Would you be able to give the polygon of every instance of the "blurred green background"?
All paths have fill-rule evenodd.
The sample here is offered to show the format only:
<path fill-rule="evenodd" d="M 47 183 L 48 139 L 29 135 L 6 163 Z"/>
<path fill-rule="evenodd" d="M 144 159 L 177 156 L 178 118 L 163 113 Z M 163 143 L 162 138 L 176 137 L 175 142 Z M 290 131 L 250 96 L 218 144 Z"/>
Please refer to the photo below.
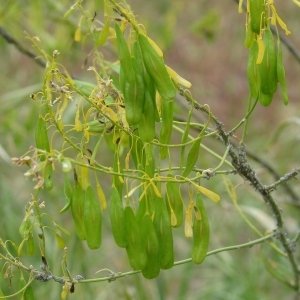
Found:
<path fill-rule="evenodd" d="M 247 51 L 243 44 L 245 32 L 245 14 L 238 14 L 236 1 L 197 0 L 193 1 L 169 0 L 138 1 L 130 0 L 129 3 L 140 23 L 144 23 L 148 33 L 164 51 L 166 63 L 194 85 L 191 90 L 197 102 L 208 104 L 213 112 L 225 125 L 228 130 L 241 120 L 245 111 L 248 92 L 246 73 Z M 210 256 L 199 266 L 189 263 L 163 272 L 155 280 L 146 280 L 140 275 L 126 277 L 111 283 L 78 284 L 72 299 L 217 299 L 244 300 L 297 299 L 293 292 L 270 276 L 264 268 L 260 256 L 260 245 L 249 249 L 242 249 Z M 16 242 L 22 242 L 18 230 L 25 213 L 25 206 L 32 192 L 33 183 L 22 175 L 28 169 L 12 166 L 10 157 L 21 157 L 34 143 L 34 130 L 38 114 L 38 105 L 28 95 L 41 89 L 44 72 L 34 61 L 18 51 L 14 45 L 8 43 L 0 37 L 0 195 L 0 230 L 2 239 L 12 239 Z M 2 0 L 0 7 L 0 24 L 23 45 L 33 51 L 30 41 L 25 38 L 24 32 L 40 38 L 42 47 L 50 56 L 56 48 L 61 53 L 57 60 L 76 78 L 96 82 L 86 68 L 92 63 L 90 53 L 93 47 L 88 37 L 84 43 L 74 43 L 74 34 L 80 18 L 80 13 L 75 13 L 68 19 L 61 18 L 74 2 L 51 0 Z M 288 51 L 284 49 L 290 105 L 284 108 L 279 91 L 269 108 L 258 107 L 251 117 L 246 144 L 249 149 L 270 163 L 282 174 L 299 166 L 299 126 L 295 122 L 284 128 L 275 142 L 268 144 L 269 138 L 276 133 L 278 126 L 291 118 L 299 122 L 299 94 L 300 66 Z M 130 270 L 125 251 L 116 247 L 111 236 L 108 215 L 104 215 L 104 226 L 103 243 L 100 250 L 91 251 L 72 234 L 63 238 L 69 250 L 68 263 L 72 276 L 78 274 L 91 279 L 97 270 L 108 268 L 116 272 Z M 238 214 L 225 190 L 221 177 L 214 177 L 204 185 L 221 195 L 221 203 L 217 205 L 206 201 L 211 227 L 211 249 L 247 242 L 258 237 L 247 226 Z M 269 210 L 256 193 L 240 177 L 231 175 L 230 179 L 236 183 L 240 204 L 262 231 L 275 228 Z M 60 216 L 58 212 L 64 204 L 63 189 L 58 174 L 53 191 L 40 193 L 40 197 L 46 204 L 45 211 L 54 217 L 56 222 L 71 232 L 75 230 L 69 213 Z M 279 14 L 293 34 L 288 38 L 300 50 L 300 41 L 298 32 L 300 11 L 291 1 L 282 1 L 276 5 Z M 289 197 L 280 187 L 275 194 L 284 211 L 287 230 L 293 234 L 299 227 L 299 202 L 291 206 Z M 33 282 L 34 292 L 37 299 L 59 299 L 62 286 L 53 282 Z M 52 235 L 47 238 L 47 259 L 53 273 L 61 276 L 61 263 L 63 251 L 57 247 Z M 176 261 L 190 257 L 191 242 L 184 237 L 183 228 L 174 229 Z M 93 14 L 97 12 L 97 19 L 103 21 L 103 1 L 85 0 L 82 5 Z M 5 294 L 17 291 L 17 278 L 12 278 L 12 288 L 8 286 L 7 281 L 0 280 L 1 286 Z M 201 168 L 214 167 L 219 163 L 206 154 L 200 159 Z M 254 162 L 258 173 L 268 185 L 273 180 L 262 166 Z M 37 255 L 31 258 L 24 257 L 24 264 L 38 266 L 42 263 Z M 101 51 L 105 59 L 115 59 L 115 54 L 110 47 L 103 47 Z M 206 143 L 222 156 L 224 146 L 213 140 Z M 178 98 L 177 115 L 189 107 L 182 98 Z M 299 194 L 299 186 L 295 181 L 289 184 Z M 106 195 L 109 188 L 109 181 L 103 178 Z M 242 135 L 239 131 L 235 137 L 237 143 Z"/>

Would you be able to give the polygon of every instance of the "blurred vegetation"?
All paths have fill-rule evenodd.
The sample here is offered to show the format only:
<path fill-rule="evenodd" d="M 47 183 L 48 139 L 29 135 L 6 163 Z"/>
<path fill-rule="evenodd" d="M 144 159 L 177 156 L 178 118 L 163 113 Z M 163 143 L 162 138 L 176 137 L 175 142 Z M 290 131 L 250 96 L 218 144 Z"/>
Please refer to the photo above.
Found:
<path fill-rule="evenodd" d="M 227 129 L 232 128 L 242 118 L 245 111 L 248 92 L 246 73 L 247 51 L 244 47 L 244 15 L 238 15 L 236 1 L 214 1 L 200 0 L 187 2 L 178 0 L 141 1 L 129 0 L 130 4 L 137 17 L 148 29 L 148 33 L 164 51 L 167 64 L 193 83 L 192 92 L 195 99 L 202 104 L 207 103 L 216 116 L 224 123 Z M 154 280 L 146 280 L 140 274 L 119 279 L 111 283 L 78 284 L 72 299 L 193 299 L 248 300 L 297 299 L 294 293 L 286 286 L 277 282 L 263 267 L 261 248 L 268 247 L 259 245 L 252 248 L 220 253 L 209 257 L 199 266 L 189 263 L 164 271 Z M 16 243 L 21 242 L 19 227 L 25 212 L 25 206 L 32 192 L 33 183 L 23 177 L 26 167 L 19 168 L 12 166 L 10 158 L 22 156 L 34 142 L 34 130 L 38 116 L 38 105 L 28 96 L 41 88 L 44 72 L 42 68 L 31 59 L 17 50 L 15 46 L 0 38 L 1 67 L 0 80 L 0 228 L 2 239 L 12 239 Z M 56 48 L 61 53 L 57 60 L 76 78 L 96 83 L 93 76 L 87 69 L 91 63 L 93 46 L 88 37 L 78 44 L 73 39 L 81 15 L 77 12 L 67 19 L 61 18 L 74 1 L 39 0 L 23 1 L 2 0 L 0 11 L 0 24 L 17 40 L 28 49 L 35 51 L 25 33 L 39 37 L 42 48 L 50 55 Z M 282 175 L 299 165 L 299 94 L 300 67 L 288 51 L 284 50 L 288 86 L 291 104 L 283 108 L 280 92 L 276 95 L 272 105 L 268 108 L 258 107 L 251 117 L 246 144 L 254 153 L 267 161 Z M 206 203 L 212 231 L 210 250 L 246 242 L 257 237 L 236 211 L 220 177 L 214 177 L 205 185 L 221 195 L 220 205 Z M 109 220 L 105 217 L 102 248 L 93 253 L 72 234 L 63 236 L 69 251 L 68 261 L 71 272 L 89 278 L 99 269 L 108 268 L 116 272 L 130 270 L 125 251 L 115 246 L 113 239 L 109 234 L 110 230 Z M 230 174 L 230 178 L 237 186 L 239 203 L 246 215 L 260 226 L 260 231 L 273 230 L 275 226 L 268 208 L 257 194 L 239 177 Z M 74 229 L 70 214 L 59 215 L 58 211 L 64 205 L 62 179 L 55 177 L 55 187 L 51 193 L 44 192 L 39 195 L 46 204 L 47 213 L 55 217 L 55 221 L 70 232 Z M 292 202 L 281 186 L 274 194 L 287 217 L 286 228 L 292 234 L 299 230 L 299 202 Z M 276 4 L 278 10 L 292 32 L 290 40 L 300 50 L 300 40 L 297 31 L 299 24 L 299 12 L 290 0 Z M 59 299 L 62 285 L 51 283 L 34 282 L 33 287 L 36 298 Z M 47 259 L 53 273 L 60 274 L 60 264 L 63 254 L 55 242 L 53 236 L 49 234 L 47 246 Z M 176 261 L 190 257 L 191 245 L 180 228 L 174 230 Z M 103 2 L 98 0 L 85 0 L 82 5 L 93 15 L 95 11 L 97 20 L 103 21 Z M 6 295 L 18 291 L 18 279 L 13 277 L 9 286 L 6 280 L 0 280 L 1 288 Z M 253 162 L 259 174 L 267 185 L 275 180 L 259 163 Z M 117 59 L 114 49 L 108 47 L 101 49 L 104 59 Z M 24 257 L 24 264 L 37 266 L 41 265 L 40 256 Z M 218 161 L 204 157 L 200 161 L 204 168 L 218 165 Z M 278 127 L 292 118 L 295 122 L 290 122 L 270 144 L 268 139 L 275 135 Z M 189 106 L 182 98 L 177 104 L 177 115 Z M 295 180 L 289 184 L 299 196 L 300 188 Z M 218 152 L 219 142 L 212 140 L 210 146 Z M 109 180 L 102 178 L 106 194 L 109 187 Z M 238 132 L 236 137 L 237 143 L 241 137 Z"/>

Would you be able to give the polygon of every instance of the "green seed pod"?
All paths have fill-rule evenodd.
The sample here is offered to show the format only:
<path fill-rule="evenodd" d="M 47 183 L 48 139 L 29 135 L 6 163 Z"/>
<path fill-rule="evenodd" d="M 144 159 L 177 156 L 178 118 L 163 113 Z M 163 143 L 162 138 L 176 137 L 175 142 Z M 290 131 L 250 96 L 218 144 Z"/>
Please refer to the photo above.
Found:
<path fill-rule="evenodd" d="M 160 255 L 160 269 L 168 269 L 172 267 L 174 263 L 173 237 L 170 217 L 167 210 L 165 203 L 162 198 L 155 197 L 154 202 L 154 210 L 155 210 L 153 222 L 157 235 L 159 243 Z"/>
<path fill-rule="evenodd" d="M 99 120 L 95 120 L 88 122 L 85 128 L 85 130 L 86 130 L 90 133 L 103 133 L 103 132 L 106 128 L 106 124 L 100 123 Z"/>
<path fill-rule="evenodd" d="M 109 27 L 110 29 L 109 22 L 109 17 L 106 17 L 105 19 L 105 23 L 100 33 L 99 38 L 97 42 L 97 46 L 100 46 L 105 44 L 106 43 L 109 32 Z"/>
<path fill-rule="evenodd" d="M 265 46 L 264 56 L 262 61 L 259 65 L 260 81 L 261 82 L 260 87 L 261 92 L 267 95 L 272 95 L 276 92 L 277 88 L 277 58 L 275 46 L 271 30 L 269 28 L 265 30 L 263 41 Z"/>
<path fill-rule="evenodd" d="M 265 107 L 270 105 L 273 99 L 273 94 L 271 95 L 264 94 L 264 93 L 260 91 L 259 97 L 259 101 L 262 106 L 266 106 Z"/>
<path fill-rule="evenodd" d="M 127 254 L 131 267 L 135 270 L 142 270 L 146 266 L 147 262 L 147 257 L 145 249 L 144 250 L 143 240 L 140 228 L 133 211 L 130 206 L 125 206 L 125 228 L 126 232 L 127 244 L 126 248 Z"/>
<path fill-rule="evenodd" d="M 261 29 L 263 29 L 265 25 L 265 20 L 264 22 L 265 14 L 265 5 L 264 0 L 249 0 L 250 12 L 250 24 L 253 32 L 254 32 L 257 34 L 259 34 Z"/>
<path fill-rule="evenodd" d="M 72 187 L 70 182 L 66 173 L 64 173 L 64 193 L 66 201 L 66 203 L 64 207 L 60 210 L 60 214 L 64 213 L 65 212 L 71 207 L 73 194 Z"/>
<path fill-rule="evenodd" d="M 287 105 L 288 105 L 289 100 L 287 90 L 286 84 L 285 69 L 283 64 L 282 55 L 282 49 L 279 37 L 277 39 L 277 71 L 278 81 L 281 87 L 282 95 L 284 104 Z"/>
<path fill-rule="evenodd" d="M 249 50 L 247 68 L 247 75 L 250 91 L 252 98 L 257 99 L 260 88 L 260 78 L 259 73 L 258 66 L 256 63 L 256 61 L 258 53 L 258 46 L 256 41 L 254 41 L 250 49 Z"/>
<path fill-rule="evenodd" d="M 125 89 L 124 93 L 125 109 L 125 113 L 126 119 L 129 125 L 137 125 L 140 121 L 142 117 L 142 113 L 144 105 L 144 87 L 142 81 L 137 81 L 138 77 L 136 77 L 137 79 L 133 84 L 125 79 Z"/>
<path fill-rule="evenodd" d="M 85 196 L 83 216 L 83 220 L 85 235 L 88 247 L 93 250 L 97 249 L 100 247 L 102 239 L 102 216 L 101 211 L 100 204 L 96 196 L 92 187 L 88 186 L 85 192 Z"/>
<path fill-rule="evenodd" d="M 149 41 L 147 37 L 143 34 L 138 34 L 138 38 L 141 50 L 143 57 L 144 64 L 147 71 L 153 80 L 156 88 L 163 99 L 170 100 L 174 98 L 176 94 L 176 89 L 169 75 L 165 66 L 162 58 L 158 54 Z"/>
<path fill-rule="evenodd" d="M 142 170 L 150 177 L 148 178 L 153 178 L 155 175 L 155 156 L 154 152 L 153 145 L 149 144 L 146 144 L 144 148 L 144 157 L 143 166 Z"/>
<path fill-rule="evenodd" d="M 85 195 L 80 183 L 75 181 L 75 186 L 73 190 L 73 194 L 72 198 L 71 207 L 72 216 L 75 224 L 75 228 L 77 236 L 82 240 L 85 240 L 86 238 L 84 229 L 83 218 L 84 209 Z"/>
<path fill-rule="evenodd" d="M 160 143 L 164 144 L 168 144 L 170 142 L 172 131 L 173 122 L 174 104 L 173 100 L 168 100 L 162 99 L 162 107 L 161 116 L 162 120 L 160 132 Z M 166 147 L 161 147 L 160 150 L 160 155 L 161 159 L 165 159 L 168 155 L 168 148 Z"/>
<path fill-rule="evenodd" d="M 146 70 L 144 71 L 145 85 L 145 97 L 149 97 L 152 100 L 154 109 L 155 109 L 154 113 L 155 119 L 156 122 L 160 122 L 160 116 L 157 108 L 156 101 L 156 90 L 154 82 L 151 77 Z M 147 96 L 146 94 L 147 92 L 148 94 Z M 145 100 L 146 102 L 146 99 Z M 145 111 L 145 108 L 144 109 Z"/>
<path fill-rule="evenodd" d="M 141 69 L 138 61 L 135 57 L 131 57 L 127 44 L 120 28 L 116 22 L 115 28 L 117 40 L 118 52 L 120 63 L 120 86 L 124 96 L 125 106 L 125 111 L 126 119 L 129 125 L 136 125 L 140 121 L 142 114 L 144 103 L 144 88 L 143 69 Z"/>
<path fill-rule="evenodd" d="M 175 182 L 167 182 L 166 187 L 166 201 L 167 207 L 170 217 L 171 221 L 172 219 L 172 212 L 171 214 L 172 210 L 176 219 L 176 223 L 172 224 L 172 221 L 171 224 L 173 227 L 177 228 L 181 226 L 183 221 L 183 203 L 182 196 L 181 196 L 179 184 Z"/>
<path fill-rule="evenodd" d="M 140 199 L 139 204 L 136 215 L 137 222 L 140 224 L 145 214 L 146 214 L 148 210 L 147 205 L 147 201 L 146 197 L 142 197 L 142 199 Z"/>
<path fill-rule="evenodd" d="M 248 24 L 246 31 L 246 36 L 245 41 L 244 43 L 245 47 L 250 49 L 252 47 L 253 43 L 255 40 L 255 33 L 252 31 L 251 20 Z"/>
<path fill-rule="evenodd" d="M 34 256 L 35 252 L 35 247 L 34 238 L 32 233 L 30 233 L 27 240 L 27 254 L 30 256 Z"/>
<path fill-rule="evenodd" d="M 52 190 L 53 186 L 53 170 L 52 163 L 49 163 L 47 162 L 44 169 L 43 174 L 44 180 L 44 184 L 45 188 L 49 191 Z"/>
<path fill-rule="evenodd" d="M 192 255 L 192 259 L 194 263 L 198 264 L 202 263 L 206 256 L 208 249 L 209 244 L 210 230 L 208 218 L 202 198 L 200 193 L 198 192 L 196 196 L 196 207 L 197 211 L 201 214 L 201 221 L 194 217 L 193 228 L 193 238 Z"/>
<path fill-rule="evenodd" d="M 158 276 L 160 272 L 160 256 L 159 241 L 151 217 L 149 213 L 146 213 L 142 219 L 140 225 L 147 257 L 147 262 L 146 266 L 142 269 L 142 273 L 144 277 L 148 279 L 152 279 Z"/>
<path fill-rule="evenodd" d="M 126 234 L 125 227 L 125 217 L 124 210 L 121 197 L 115 185 L 113 185 L 111 190 L 110 209 L 110 219 L 113 236 L 116 243 L 119 247 L 124 248 L 127 246 Z"/>
<path fill-rule="evenodd" d="M 46 123 L 42 117 L 40 116 L 39 116 L 35 132 L 35 136 L 36 148 L 42 150 L 47 151 L 45 152 L 50 152 L 50 146 L 48 138 Z M 45 161 L 46 157 L 45 155 L 41 155 L 40 158 L 41 161 Z"/>
<path fill-rule="evenodd" d="M 136 42 L 134 42 L 133 49 L 133 56 L 131 56 L 131 64 L 126 62 L 126 66 L 122 61 L 120 56 L 120 62 L 121 66 L 120 71 L 120 85 L 123 92 L 125 104 L 125 111 L 126 119 L 129 125 L 137 125 L 142 117 L 142 113 L 144 109 L 145 94 L 144 73 L 144 69 L 142 57 L 140 50 L 139 44 Z M 134 80 L 128 79 L 126 67 L 133 68 L 134 74 Z M 126 51 L 126 57 L 129 52 L 128 47 Z"/>
<path fill-rule="evenodd" d="M 86 82 L 78 80 L 72 80 L 74 81 L 74 85 L 76 89 L 78 89 L 81 94 L 87 97 L 89 97 L 92 93 L 95 90 L 96 86 L 88 82 Z"/>
<path fill-rule="evenodd" d="M 197 138 L 195 142 L 192 145 L 188 153 L 187 157 L 186 166 L 183 173 L 182 174 L 183 177 L 187 177 L 190 173 L 194 167 L 198 159 L 199 153 L 200 148 L 201 140 L 200 138 Z"/>
<path fill-rule="evenodd" d="M 22 222 L 19 229 L 19 233 L 20 233 L 23 239 L 28 237 L 32 230 L 31 227 L 32 226 L 31 221 L 29 217 L 26 217 Z"/>
<path fill-rule="evenodd" d="M 134 69 L 132 64 L 132 60 L 126 41 L 120 28 L 118 24 L 119 23 L 115 23 L 115 27 L 117 42 L 118 53 L 121 67 L 123 68 L 124 73 L 124 77 L 128 83 L 133 84 L 135 81 L 135 74 Z"/>
<path fill-rule="evenodd" d="M 148 90 L 146 90 L 145 94 L 145 98 L 144 111 L 142 115 L 141 120 L 138 125 L 139 129 L 139 132 L 141 140 L 146 143 L 152 141 L 155 137 L 155 126 L 156 116 L 155 118 L 156 112 L 156 107 L 155 103 L 151 97 L 151 96 Z"/>

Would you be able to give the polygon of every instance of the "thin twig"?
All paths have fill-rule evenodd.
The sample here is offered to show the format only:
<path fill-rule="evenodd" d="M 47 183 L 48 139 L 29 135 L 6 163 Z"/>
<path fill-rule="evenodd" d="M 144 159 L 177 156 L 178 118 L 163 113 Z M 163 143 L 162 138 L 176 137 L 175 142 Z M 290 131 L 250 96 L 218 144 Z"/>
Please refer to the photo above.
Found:
<path fill-rule="evenodd" d="M 7 42 L 12 44 L 22 53 L 32 59 L 40 66 L 44 68 L 46 67 L 46 62 L 44 59 L 37 57 L 35 53 L 31 51 L 26 48 L 8 32 L 5 28 L 0 25 L 0 36 L 2 36 Z"/>
<path fill-rule="evenodd" d="M 278 185 L 283 184 L 281 183 L 286 183 L 288 181 L 292 179 L 296 179 L 295 178 L 300 172 L 300 168 L 293 170 L 290 172 L 281 177 L 279 180 L 272 184 L 264 187 L 264 188 L 270 192 L 274 191 Z"/>
<path fill-rule="evenodd" d="M 255 161 L 264 167 L 274 178 L 277 182 L 281 177 L 281 174 L 270 164 L 265 160 L 252 151 L 248 149 L 246 149 L 247 157 L 253 159 L 251 160 Z M 300 202 L 300 198 L 295 192 L 289 184 L 285 182 L 283 182 L 281 186 L 285 189 L 286 193 L 291 196 L 292 201 L 297 202 L 295 201 Z M 237 145 L 233 142 L 231 143 L 237 147 Z"/>

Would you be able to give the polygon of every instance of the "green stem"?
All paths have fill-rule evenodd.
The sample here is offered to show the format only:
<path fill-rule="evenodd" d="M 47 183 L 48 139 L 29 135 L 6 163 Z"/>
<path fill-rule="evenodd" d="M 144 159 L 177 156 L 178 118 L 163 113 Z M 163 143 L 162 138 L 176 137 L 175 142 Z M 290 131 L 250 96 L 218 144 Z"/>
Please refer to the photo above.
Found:
<path fill-rule="evenodd" d="M 231 246 L 221 248 L 208 252 L 206 256 L 211 256 L 211 255 L 226 251 L 234 250 L 251 247 L 257 244 L 259 244 L 269 240 L 270 239 L 275 236 L 275 232 L 271 234 L 266 236 L 259 239 L 257 239 L 247 243 Z M 90 279 L 80 280 L 79 283 L 90 283 L 104 281 L 110 281 L 113 279 L 115 279 L 131 275 L 137 274 L 141 272 L 140 270 L 134 270 L 136 271 L 131 271 L 123 273 L 117 273 L 112 276 L 102 277 L 103 278 Z M 193 259 L 189 258 L 184 260 L 178 261 L 174 263 L 174 266 L 176 266 L 187 263 L 193 261 L 191 260 Z"/>

